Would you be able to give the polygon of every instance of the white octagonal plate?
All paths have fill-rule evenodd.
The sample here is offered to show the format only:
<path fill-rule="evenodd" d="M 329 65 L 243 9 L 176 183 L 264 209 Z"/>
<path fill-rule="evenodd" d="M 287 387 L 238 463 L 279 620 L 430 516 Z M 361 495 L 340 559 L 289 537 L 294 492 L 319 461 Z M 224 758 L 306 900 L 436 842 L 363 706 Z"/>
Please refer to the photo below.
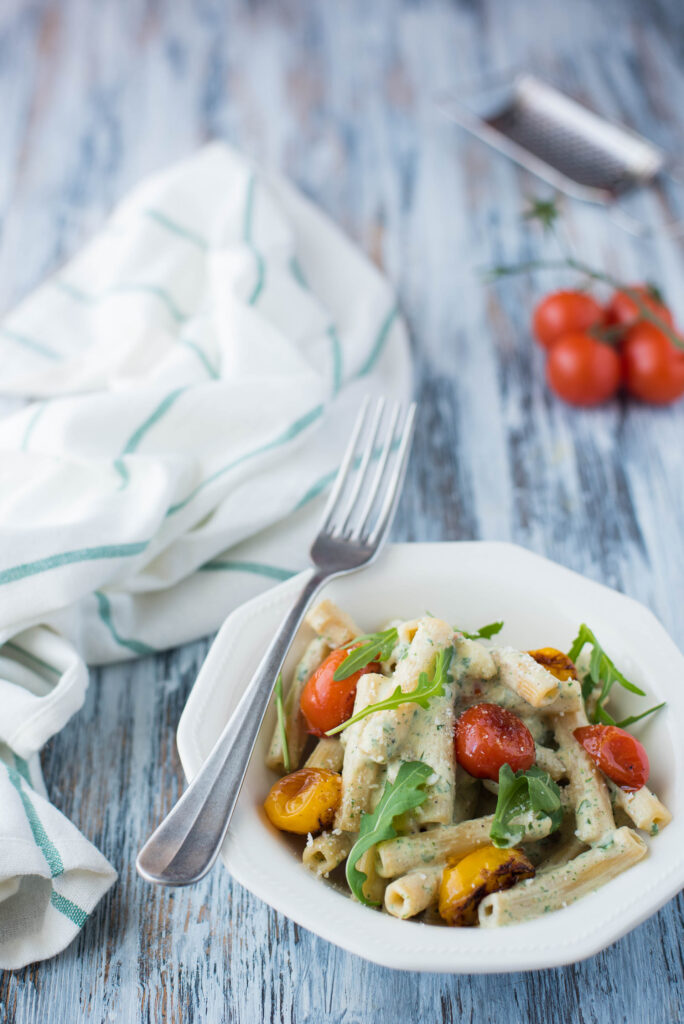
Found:
<path fill-rule="evenodd" d="M 506 624 L 497 641 L 523 649 L 553 646 L 567 651 L 581 621 L 589 624 L 622 671 L 645 689 L 651 702 L 668 701 L 662 712 L 634 728 L 650 753 L 651 785 L 675 815 L 672 824 L 650 843 L 649 857 L 593 894 L 564 909 L 526 923 L 495 929 L 456 929 L 396 919 L 360 905 L 328 883 L 318 880 L 301 865 L 296 842 L 271 828 L 261 807 L 274 778 L 263 763 L 274 722 L 273 709 L 266 718 L 221 857 L 235 879 L 270 905 L 322 937 L 368 959 L 393 968 L 457 973 L 514 971 L 555 966 L 580 960 L 612 943 L 656 911 L 684 885 L 684 769 L 681 736 L 684 725 L 684 658 L 651 612 L 637 602 L 518 547 L 496 542 L 391 545 L 371 568 L 331 583 L 324 592 L 349 612 L 364 630 L 374 631 L 390 618 L 412 618 L 428 611 L 467 630 L 501 618 Z M 204 761 L 304 578 L 300 575 L 236 609 L 219 632 L 189 698 L 178 729 L 178 746 L 186 776 L 192 779 Z M 311 635 L 304 626 L 296 640 L 285 667 L 290 671 Z M 617 711 L 631 713 L 637 699 L 615 687 Z"/>

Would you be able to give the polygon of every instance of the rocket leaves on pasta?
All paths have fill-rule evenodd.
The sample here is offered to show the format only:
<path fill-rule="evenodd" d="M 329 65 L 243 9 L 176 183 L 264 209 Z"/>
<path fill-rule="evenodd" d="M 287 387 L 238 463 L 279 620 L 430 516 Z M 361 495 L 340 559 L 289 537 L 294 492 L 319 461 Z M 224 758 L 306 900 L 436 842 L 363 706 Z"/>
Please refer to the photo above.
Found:
<path fill-rule="evenodd" d="M 420 761 L 402 763 L 393 783 L 387 782 L 380 800 L 375 810 L 371 813 L 363 813 L 361 817 L 359 835 L 347 858 L 346 867 L 346 878 L 352 892 L 360 902 L 368 906 L 380 905 L 368 899 L 363 892 L 363 886 L 368 876 L 356 867 L 359 860 L 370 848 L 382 841 L 395 838 L 397 834 L 393 824 L 396 817 L 422 804 L 427 797 L 424 787 L 433 770 L 430 766 Z"/>
<path fill-rule="evenodd" d="M 277 718 L 282 750 L 283 764 L 285 771 L 289 773 L 290 769 L 290 761 L 283 703 L 282 673 L 280 673 L 277 678 L 274 690 L 275 694 Z"/>
<path fill-rule="evenodd" d="M 589 670 L 582 685 L 582 694 L 586 702 L 594 688 L 601 688 L 593 711 L 588 716 L 593 725 L 599 723 L 624 727 L 632 724 L 662 708 L 664 703 L 659 704 L 636 716 L 630 716 L 617 722 L 604 708 L 612 687 L 616 682 L 625 689 L 640 696 L 645 696 L 645 692 L 627 679 L 616 667 L 612 660 L 605 653 L 592 630 L 585 624 L 581 624 L 579 631 L 568 653 L 568 657 L 575 663 L 587 643 L 592 647 L 589 663 Z"/>
<path fill-rule="evenodd" d="M 473 640 L 484 639 L 489 639 L 500 632 L 504 625 L 503 621 L 499 621 L 491 623 L 480 628 L 477 632 L 473 633 L 461 630 L 455 627 L 457 631 L 461 633 L 467 639 Z"/>
<path fill-rule="evenodd" d="M 344 647 L 352 648 L 347 657 L 335 671 L 333 677 L 334 681 L 341 681 L 364 668 L 373 661 L 387 661 L 398 641 L 398 633 L 396 628 L 392 627 L 384 631 L 359 636 Z"/>
<path fill-rule="evenodd" d="M 558 785 L 552 780 L 549 774 L 536 766 L 514 773 L 509 764 L 503 764 L 499 772 L 499 784 L 497 804 L 490 832 L 490 837 L 494 846 L 501 848 L 511 847 L 522 840 L 525 834 L 525 825 L 516 820 L 530 812 L 538 817 L 550 817 L 552 825 L 551 832 L 555 831 L 561 824 L 563 813 Z"/>
<path fill-rule="evenodd" d="M 393 710 L 405 704 L 417 704 L 424 709 L 428 708 L 430 700 L 434 697 L 444 695 L 444 688 L 448 680 L 448 671 L 453 653 L 453 648 L 440 650 L 436 657 L 432 680 L 425 672 L 420 672 L 417 685 L 412 691 L 404 691 L 398 685 L 390 696 L 380 701 L 366 706 L 340 725 L 326 732 L 326 736 L 331 736 L 338 733 L 375 712 Z"/>

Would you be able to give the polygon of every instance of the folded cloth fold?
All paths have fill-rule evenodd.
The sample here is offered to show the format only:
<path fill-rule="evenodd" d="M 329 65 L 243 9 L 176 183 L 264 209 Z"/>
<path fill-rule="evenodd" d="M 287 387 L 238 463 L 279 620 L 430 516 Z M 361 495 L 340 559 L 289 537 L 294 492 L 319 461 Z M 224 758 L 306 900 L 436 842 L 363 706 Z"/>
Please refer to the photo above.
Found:
<path fill-rule="evenodd" d="M 45 798 L 35 754 L 83 702 L 87 678 L 85 662 L 95 664 L 152 653 L 215 630 L 234 606 L 301 568 L 356 410 L 365 392 L 405 400 L 411 391 L 407 333 L 388 283 L 331 222 L 281 178 L 261 172 L 225 145 L 214 144 L 141 185 L 121 203 L 97 237 L 82 252 L 15 309 L 0 326 L 4 393 L 29 402 L 0 420 L 0 694 L 0 800 L 0 967 L 12 967 L 51 955 L 68 943 L 114 877 L 113 868 Z M 36 762 L 32 786 L 17 765 Z M 51 863 L 53 846 L 65 867 L 55 875 Z M 73 903 L 83 914 L 62 911 Z"/>

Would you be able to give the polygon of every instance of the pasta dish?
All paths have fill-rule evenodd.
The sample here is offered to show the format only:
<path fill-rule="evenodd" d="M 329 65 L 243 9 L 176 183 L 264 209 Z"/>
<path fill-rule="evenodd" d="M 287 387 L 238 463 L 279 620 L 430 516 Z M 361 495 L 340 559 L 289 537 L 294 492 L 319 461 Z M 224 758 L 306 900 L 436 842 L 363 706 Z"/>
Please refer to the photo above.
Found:
<path fill-rule="evenodd" d="M 263 805 L 269 820 L 277 828 L 303 837 L 302 862 L 319 877 L 345 878 L 354 898 L 399 918 L 461 926 L 495 927 L 523 921 L 560 908 L 601 886 L 648 854 L 645 835 L 654 837 L 672 820 L 667 808 L 647 786 L 649 769 L 645 747 L 625 728 L 663 705 L 617 722 L 608 710 L 613 685 L 644 695 L 614 665 L 591 630 L 583 624 L 568 654 L 548 647 L 526 652 L 495 644 L 501 622 L 470 633 L 428 614 L 416 620 L 391 622 L 379 633 L 363 634 L 350 617 L 329 600 L 321 601 L 306 617 L 315 632 L 283 697 L 282 679 L 276 685 L 277 721 L 266 762 L 279 775 Z"/>

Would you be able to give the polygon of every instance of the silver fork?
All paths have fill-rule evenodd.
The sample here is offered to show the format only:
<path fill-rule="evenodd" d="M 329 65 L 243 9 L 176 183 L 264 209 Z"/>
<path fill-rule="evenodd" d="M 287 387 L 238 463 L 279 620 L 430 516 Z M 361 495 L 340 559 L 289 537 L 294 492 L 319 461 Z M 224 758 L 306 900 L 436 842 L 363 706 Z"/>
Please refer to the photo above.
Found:
<path fill-rule="evenodd" d="M 372 481 L 369 470 L 383 418 L 384 400 L 380 398 L 372 416 L 364 448 L 357 454 L 357 448 L 370 409 L 367 397 L 358 416 L 323 517 L 322 525 L 309 553 L 314 567 L 291 611 L 287 615 L 208 758 L 182 797 L 142 848 L 135 864 L 140 875 L 150 882 L 178 886 L 192 883 L 203 877 L 214 864 L 229 825 L 260 728 L 273 693 L 274 686 L 293 639 L 314 596 L 328 580 L 355 571 L 371 563 L 383 547 L 396 510 L 410 452 L 416 408 L 415 404 L 410 405 L 401 432 L 397 431 L 402 411 L 398 403 L 392 409 Z"/>

